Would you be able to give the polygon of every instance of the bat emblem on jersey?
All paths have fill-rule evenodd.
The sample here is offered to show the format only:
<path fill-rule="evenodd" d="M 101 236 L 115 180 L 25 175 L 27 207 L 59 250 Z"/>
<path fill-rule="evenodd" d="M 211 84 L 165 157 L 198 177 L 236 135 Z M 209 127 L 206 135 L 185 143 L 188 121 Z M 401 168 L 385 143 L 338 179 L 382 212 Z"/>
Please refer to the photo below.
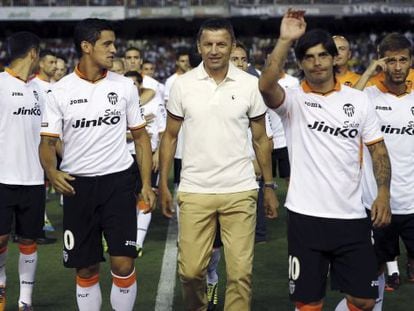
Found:
<path fill-rule="evenodd" d="M 412 107 L 411 108 L 411 112 L 414 116 L 414 106 Z"/>
<path fill-rule="evenodd" d="M 36 90 L 33 90 L 33 94 L 37 101 L 39 100 L 39 96 Z"/>
<path fill-rule="evenodd" d="M 118 101 L 118 95 L 116 93 L 112 92 L 109 92 L 107 96 L 109 101 L 112 105 L 116 105 Z"/>
<path fill-rule="evenodd" d="M 352 117 L 354 115 L 355 109 L 353 105 L 349 103 L 346 103 L 343 107 L 344 112 L 348 117 Z"/>

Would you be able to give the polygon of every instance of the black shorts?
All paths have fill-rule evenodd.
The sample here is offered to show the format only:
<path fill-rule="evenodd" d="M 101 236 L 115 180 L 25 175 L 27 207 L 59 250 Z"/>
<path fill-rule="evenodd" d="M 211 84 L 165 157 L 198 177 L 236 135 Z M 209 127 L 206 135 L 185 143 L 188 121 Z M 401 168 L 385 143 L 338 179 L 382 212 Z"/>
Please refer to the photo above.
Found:
<path fill-rule="evenodd" d="M 400 255 L 399 240 L 401 238 L 407 250 L 407 254 L 410 258 L 414 258 L 414 214 L 410 214 L 406 215 L 392 215 L 391 223 L 386 227 L 372 230 L 374 231 L 375 248 L 377 256 L 378 262 L 382 264 L 395 259 L 395 257 Z"/>
<path fill-rule="evenodd" d="M 39 185 L 28 186 L 20 185 L 14 185 L 0 184 L 0 235 L 10 234 L 13 220 L 13 214 L 15 218 L 15 233 L 20 237 L 34 240 L 43 236 L 44 217 L 45 207 L 45 185 Z"/>
<path fill-rule="evenodd" d="M 174 158 L 174 184 L 179 184 L 180 180 L 181 171 L 182 167 L 182 160 L 177 158 Z"/>
<path fill-rule="evenodd" d="M 138 165 L 136 159 L 135 155 L 132 155 L 134 161 L 133 166 L 134 171 L 137 176 L 137 180 L 135 188 L 135 194 L 137 194 L 141 192 L 142 186 L 142 182 L 140 173 Z M 157 172 L 152 171 L 151 174 L 151 186 L 154 188 L 158 188 L 158 178 L 159 174 L 158 170 Z"/>
<path fill-rule="evenodd" d="M 277 171 L 280 178 L 285 178 L 290 177 L 290 167 L 288 151 L 287 147 L 282 148 L 274 149 L 273 148 L 272 155 L 272 169 L 273 177 L 277 177 Z"/>
<path fill-rule="evenodd" d="M 136 197 L 134 191 L 136 180 L 136 174 L 132 166 L 128 169 L 121 172 L 95 177 L 84 177 L 74 176 L 76 179 L 70 183 L 74 187 L 76 194 L 72 196 L 64 196 L 64 215 L 63 219 L 64 241 L 63 259 L 65 267 L 76 268 L 83 268 L 104 261 L 102 239 L 103 232 L 108 245 L 108 251 L 111 256 L 123 256 L 135 258 L 137 254 L 136 249 L 136 230 L 137 226 L 136 207 Z"/>
<path fill-rule="evenodd" d="M 320 301 L 325 295 L 328 273 L 331 277 L 331 289 L 339 290 L 354 297 L 376 299 L 378 294 L 377 264 L 374 250 L 371 239 L 371 223 L 369 218 L 350 220 L 312 217 L 288 211 L 288 244 L 289 266 L 289 290 L 291 300 L 306 303 Z"/>

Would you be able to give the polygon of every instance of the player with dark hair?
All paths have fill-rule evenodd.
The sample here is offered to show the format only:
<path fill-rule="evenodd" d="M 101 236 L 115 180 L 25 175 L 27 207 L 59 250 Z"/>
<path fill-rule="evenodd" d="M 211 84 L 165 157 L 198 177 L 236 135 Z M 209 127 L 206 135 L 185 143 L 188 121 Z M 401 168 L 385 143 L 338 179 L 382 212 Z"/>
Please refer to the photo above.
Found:
<path fill-rule="evenodd" d="M 141 193 L 149 212 L 152 208 L 155 198 L 150 182 L 151 162 L 151 150 L 148 135 L 145 129 L 145 123 L 140 112 L 138 92 L 131 80 L 108 70 L 112 67 L 115 53 L 115 34 L 109 21 L 98 19 L 85 19 L 78 23 L 75 29 L 76 48 L 80 54 L 80 60 L 74 72 L 56 83 L 49 94 L 51 101 L 42 125 L 40 152 L 42 164 L 51 182 L 56 190 L 64 194 L 64 248 L 63 255 L 64 265 L 69 268 L 76 268 L 76 284 L 77 302 L 79 310 L 100 310 L 102 301 L 99 283 L 99 263 L 103 260 L 102 231 L 108 244 L 112 279 L 112 288 L 110 298 L 113 310 L 133 310 L 137 290 L 134 259 L 137 255 L 136 248 L 136 197 L 134 191 L 137 176 L 133 166 L 133 161 L 128 151 L 125 138 L 125 129 L 129 128 L 134 139 L 137 160 L 143 184 Z M 60 170 L 56 170 L 56 143 L 60 137 L 65 143 Z"/>
<path fill-rule="evenodd" d="M 331 35 L 324 30 L 312 30 L 305 33 L 306 25 L 303 11 L 288 10 L 282 19 L 278 41 L 270 56 L 259 80 L 259 86 L 266 104 L 280 115 L 284 124 L 288 145 L 291 168 L 291 177 L 286 202 L 288 213 L 289 290 L 291 299 L 299 311 L 322 310 L 326 287 L 328 271 L 334 288 L 346 294 L 348 310 L 372 310 L 378 293 L 375 252 L 371 240 L 371 228 L 384 226 L 390 223 L 389 193 L 391 169 L 387 152 L 372 103 L 364 93 L 335 81 L 334 59 L 337 54 L 337 49 Z M 374 162 L 373 168 L 379 193 L 372 205 L 371 221 L 362 203 L 360 149 L 362 143 L 366 144 Z M 296 40 L 295 53 L 304 77 L 300 87 L 286 89 L 278 84 L 289 49 Z"/>
<path fill-rule="evenodd" d="M 40 140 L 39 136 L 43 111 L 45 104 L 45 94 L 37 83 L 29 79 L 38 63 L 40 40 L 35 34 L 28 32 L 18 32 L 7 38 L 7 54 L 9 63 L 4 72 L 0 73 L 0 103 L 2 110 L 0 117 L 0 258 L 0 311 L 5 310 L 6 302 L 6 260 L 8 252 L 7 247 L 13 221 L 15 217 L 15 230 L 18 240 L 20 253 L 18 260 L 18 268 L 20 283 L 20 294 L 18 300 L 18 310 L 32 310 L 32 296 L 38 259 L 36 239 L 43 236 L 45 200 L 44 174 L 39 160 L 38 149 Z"/>

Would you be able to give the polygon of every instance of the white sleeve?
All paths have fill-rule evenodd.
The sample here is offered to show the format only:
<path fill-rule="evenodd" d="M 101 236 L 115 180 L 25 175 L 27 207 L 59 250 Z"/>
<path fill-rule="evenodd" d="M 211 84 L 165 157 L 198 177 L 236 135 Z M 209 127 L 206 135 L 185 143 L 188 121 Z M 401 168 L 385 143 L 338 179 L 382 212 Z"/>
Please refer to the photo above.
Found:
<path fill-rule="evenodd" d="M 182 99 L 180 85 L 181 84 L 179 80 L 177 80 L 172 86 L 168 102 L 166 107 L 168 112 L 174 116 L 178 117 L 179 118 L 184 118 L 184 113 L 182 105 Z"/>
<path fill-rule="evenodd" d="M 58 102 L 55 97 L 53 92 L 49 91 L 45 97 L 44 95 L 45 101 L 42 112 L 41 135 L 45 136 L 49 136 L 58 137 L 63 139 L 62 135 L 63 121 L 63 115 Z"/>
<path fill-rule="evenodd" d="M 136 88 L 131 79 L 131 83 L 129 86 L 129 91 L 130 95 L 128 100 L 126 104 L 127 127 L 132 130 L 144 127 L 146 124 L 145 120 L 141 112 L 139 101 L 139 96 L 137 88 Z"/>

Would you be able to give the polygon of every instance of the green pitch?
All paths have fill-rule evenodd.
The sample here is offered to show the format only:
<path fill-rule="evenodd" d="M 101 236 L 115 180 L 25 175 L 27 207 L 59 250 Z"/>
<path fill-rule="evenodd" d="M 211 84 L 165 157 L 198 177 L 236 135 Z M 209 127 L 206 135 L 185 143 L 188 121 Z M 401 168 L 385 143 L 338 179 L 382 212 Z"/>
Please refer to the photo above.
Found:
<path fill-rule="evenodd" d="M 268 243 L 256 245 L 253 278 L 253 296 L 252 311 L 293 311 L 294 309 L 288 298 L 287 269 L 286 213 L 282 206 L 279 211 L 279 219 L 267 222 L 268 234 Z M 67 311 L 77 310 L 75 292 L 75 274 L 73 270 L 63 268 L 62 259 L 62 209 L 58 204 L 57 198 L 52 195 L 52 200 L 47 204 L 48 215 L 57 230 L 53 235 L 58 238 L 57 244 L 47 245 L 40 245 L 38 249 L 39 259 L 36 282 L 33 300 L 33 306 L 36 311 Z M 136 261 L 138 288 L 138 294 L 135 309 L 141 311 L 154 310 L 158 284 L 164 249 L 168 222 L 161 215 L 160 211 L 156 210 L 153 214 L 152 221 L 144 247 L 144 255 Z M 404 284 L 396 291 L 391 293 L 385 292 L 384 311 L 402 311 L 413 310 L 411 298 L 414 288 L 414 284 L 408 284 L 405 279 L 405 253 L 400 259 L 400 268 Z M 17 245 L 10 242 L 9 247 L 9 255 L 7 263 L 7 311 L 17 310 L 18 286 L 17 264 L 18 252 Z M 103 300 L 103 311 L 111 310 L 109 300 L 111 280 L 107 262 L 101 264 L 100 282 Z M 223 301 L 225 286 L 225 275 L 224 254 L 219 267 L 219 310 L 223 310 Z M 342 298 L 341 294 L 328 290 L 324 310 L 334 310 L 337 302 Z M 174 310 L 185 310 L 182 303 L 180 283 L 177 277 L 174 299 Z M 286 188 L 283 181 L 278 181 L 282 186 L 278 191 L 279 201 L 283 204 Z"/>

